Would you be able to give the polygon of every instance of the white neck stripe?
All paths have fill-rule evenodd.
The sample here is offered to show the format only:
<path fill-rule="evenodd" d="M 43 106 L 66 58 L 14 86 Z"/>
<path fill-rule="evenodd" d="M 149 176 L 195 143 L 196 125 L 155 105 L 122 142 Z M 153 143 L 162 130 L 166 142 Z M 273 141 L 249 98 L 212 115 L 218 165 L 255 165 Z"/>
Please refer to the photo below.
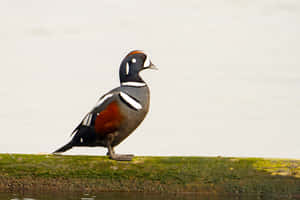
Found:
<path fill-rule="evenodd" d="M 134 99 L 125 93 L 124 92 L 120 92 L 121 97 L 129 104 L 137 110 L 138 110 L 142 109 L 142 105 Z"/>
<path fill-rule="evenodd" d="M 141 87 L 146 86 L 146 83 L 140 82 L 124 82 L 120 84 L 123 86 L 128 86 Z"/>

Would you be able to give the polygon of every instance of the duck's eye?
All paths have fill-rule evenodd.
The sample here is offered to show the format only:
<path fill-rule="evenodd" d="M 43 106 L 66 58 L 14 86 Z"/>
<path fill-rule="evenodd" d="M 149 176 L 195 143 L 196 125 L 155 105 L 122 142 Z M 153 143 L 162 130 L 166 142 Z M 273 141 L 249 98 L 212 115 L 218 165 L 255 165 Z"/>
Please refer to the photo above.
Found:
<path fill-rule="evenodd" d="M 132 61 L 132 63 L 136 63 L 136 59 L 134 58 L 130 61 Z"/>

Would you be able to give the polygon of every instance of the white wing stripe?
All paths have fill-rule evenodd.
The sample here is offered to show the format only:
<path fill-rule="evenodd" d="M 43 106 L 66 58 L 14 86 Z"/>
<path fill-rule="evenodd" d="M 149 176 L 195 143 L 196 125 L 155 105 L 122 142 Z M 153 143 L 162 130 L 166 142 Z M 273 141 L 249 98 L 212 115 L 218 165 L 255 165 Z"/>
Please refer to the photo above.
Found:
<path fill-rule="evenodd" d="M 91 125 L 92 115 L 93 114 L 89 114 L 89 117 L 87 122 L 87 126 L 90 126 Z"/>
<path fill-rule="evenodd" d="M 114 94 L 110 93 L 106 95 L 100 99 L 99 100 L 96 104 L 96 106 L 95 107 L 100 105 L 107 99 L 113 96 L 113 95 Z"/>
<path fill-rule="evenodd" d="M 91 125 L 92 121 L 92 115 L 93 117 L 92 113 L 88 113 L 84 118 L 82 122 L 82 125 L 89 126 Z M 111 93 L 108 94 L 99 99 L 95 107 L 96 107 L 102 104 L 104 101 L 113 96 L 113 94 Z"/>
<path fill-rule="evenodd" d="M 132 98 L 128 95 L 126 93 L 120 92 L 121 97 L 129 104 L 133 107 L 138 110 L 142 109 L 142 108 L 141 104 L 134 99 Z"/>
<path fill-rule="evenodd" d="M 89 118 L 91 114 L 89 114 L 91 113 L 87 114 L 83 120 L 82 124 L 86 126 L 90 126 L 88 125 L 89 123 Z"/>

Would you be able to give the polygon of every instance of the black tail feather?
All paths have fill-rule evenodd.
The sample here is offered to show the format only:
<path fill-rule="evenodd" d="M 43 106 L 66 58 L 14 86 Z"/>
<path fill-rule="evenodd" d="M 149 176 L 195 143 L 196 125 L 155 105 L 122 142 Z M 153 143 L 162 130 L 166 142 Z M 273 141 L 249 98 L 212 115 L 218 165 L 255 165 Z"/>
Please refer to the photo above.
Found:
<path fill-rule="evenodd" d="M 64 152 L 70 149 L 75 146 L 95 146 L 96 137 L 96 133 L 95 133 L 93 128 L 85 126 L 82 126 L 80 123 L 72 133 L 73 137 L 70 142 L 53 152 L 53 154 L 60 153 Z"/>
<path fill-rule="evenodd" d="M 70 142 L 62 147 L 53 152 L 53 154 L 57 153 L 61 153 L 66 151 L 72 148 L 73 146 L 72 140 L 71 142 Z"/>

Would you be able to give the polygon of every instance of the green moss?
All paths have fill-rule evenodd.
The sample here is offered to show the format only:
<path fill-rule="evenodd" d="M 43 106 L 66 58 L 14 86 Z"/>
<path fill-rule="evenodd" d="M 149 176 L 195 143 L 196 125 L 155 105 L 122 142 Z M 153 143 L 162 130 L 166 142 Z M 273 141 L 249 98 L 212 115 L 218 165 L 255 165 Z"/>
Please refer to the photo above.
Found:
<path fill-rule="evenodd" d="M 5 190 L 32 190 L 85 191 L 131 191 L 154 192 L 212 192 L 247 194 L 262 194 L 266 193 L 281 194 L 296 194 L 300 193 L 300 160 L 294 160 L 249 158 L 198 157 L 136 157 L 132 162 L 121 162 L 110 160 L 106 157 L 100 156 L 66 156 L 42 155 L 0 154 L 0 189 Z"/>

